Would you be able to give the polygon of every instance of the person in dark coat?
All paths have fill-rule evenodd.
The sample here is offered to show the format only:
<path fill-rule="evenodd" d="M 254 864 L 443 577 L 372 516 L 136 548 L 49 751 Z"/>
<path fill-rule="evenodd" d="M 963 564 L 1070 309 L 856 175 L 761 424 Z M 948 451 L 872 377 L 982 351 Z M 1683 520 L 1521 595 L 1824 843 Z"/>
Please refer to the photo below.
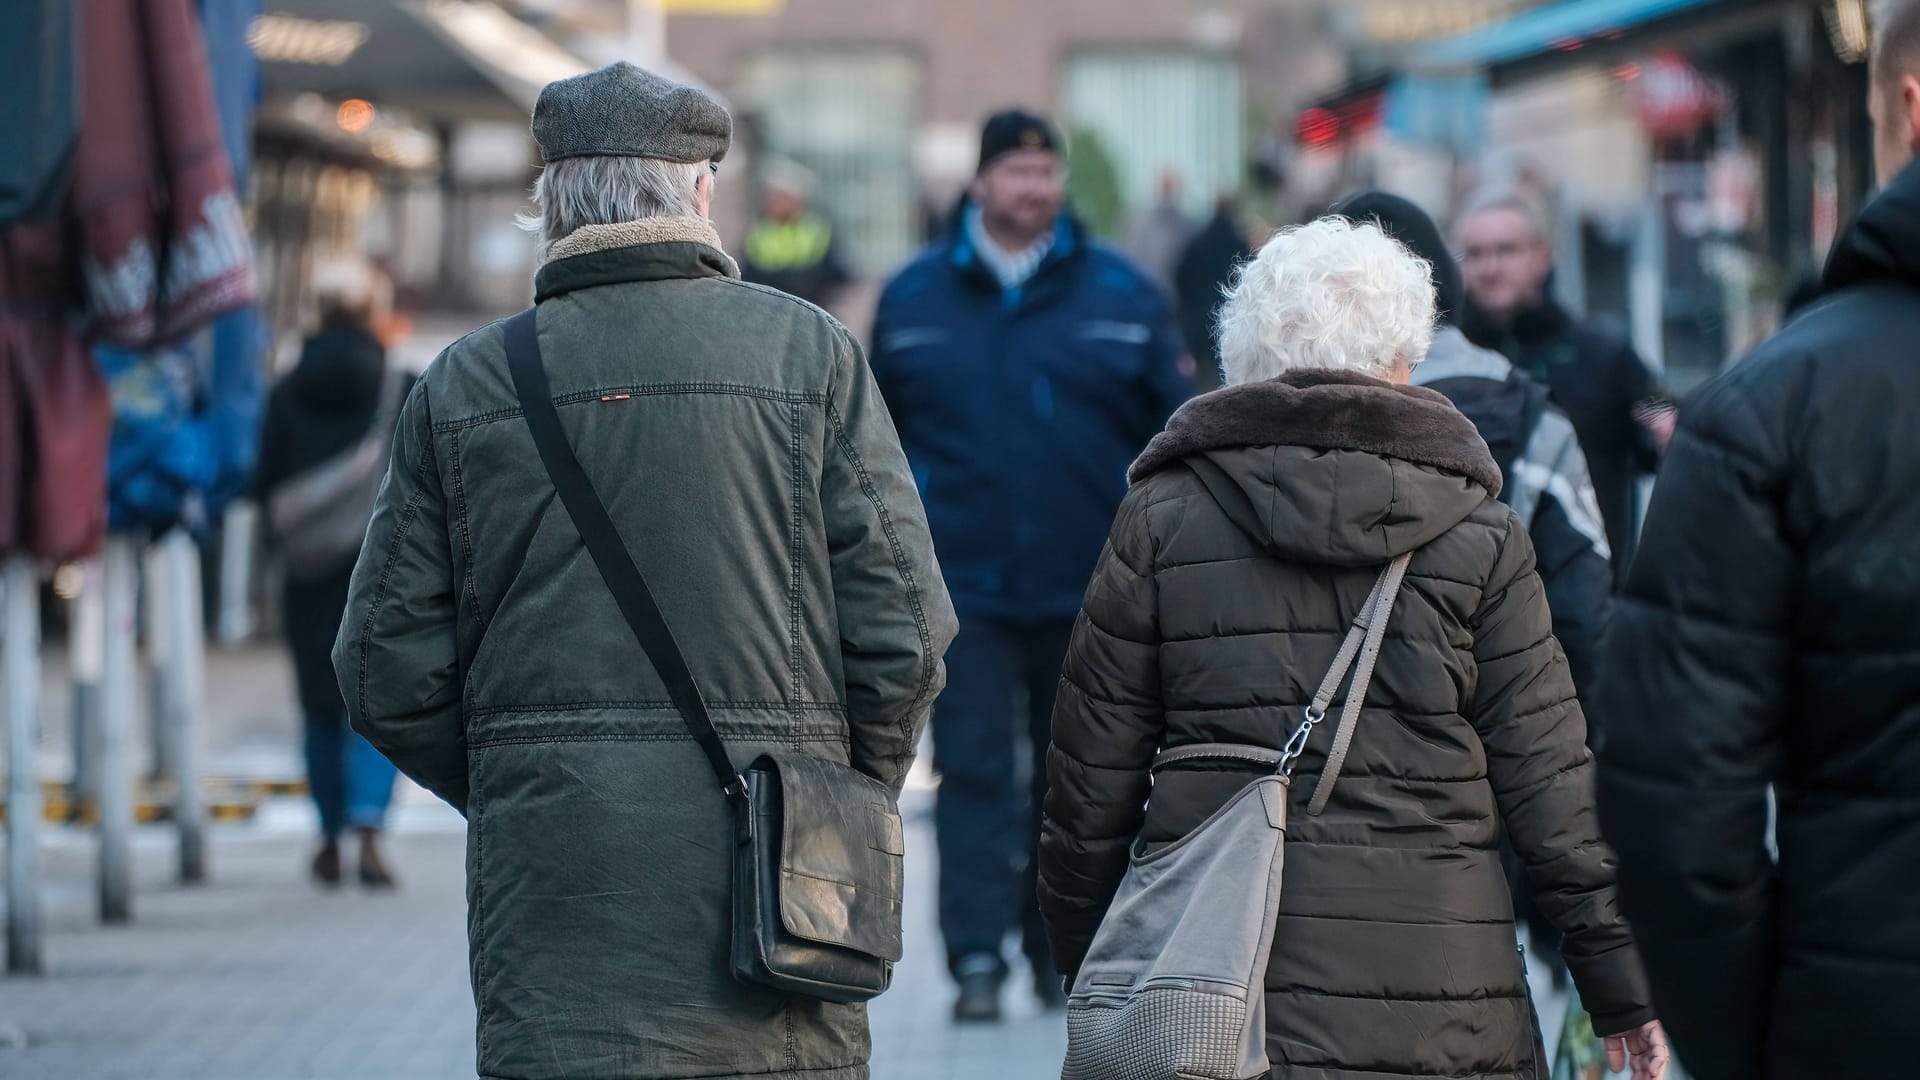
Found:
<path fill-rule="evenodd" d="M 467 922 L 477 1026 L 477 1074 L 492 1080 L 869 1080 L 868 1008 L 774 989 L 736 977 L 730 963 L 735 823 L 729 799 L 626 620 L 536 450 L 509 368 L 504 320 L 468 333 L 431 364 L 401 410 L 392 465 L 355 573 L 333 657 L 356 730 L 468 819 Z M 853 768 L 898 793 L 943 677 L 941 657 L 956 628 L 912 476 L 856 340 L 836 319 L 791 295 L 742 281 L 710 218 L 717 163 L 731 146 L 732 116 L 708 94 L 623 62 L 546 85 L 536 101 L 531 130 L 546 164 L 533 190 L 543 262 L 533 280 L 539 354 L 565 435 L 649 587 L 734 763 L 777 750 Z M 826 948 L 869 939 L 865 902 L 807 929 Z"/>
<path fill-rule="evenodd" d="M 304 343 L 298 365 L 273 388 L 266 408 L 255 494 L 268 507 L 283 489 L 373 440 L 384 449 L 369 465 L 382 472 L 394 416 L 381 416 L 383 397 L 396 403 L 404 389 L 387 386 L 389 380 L 411 381 L 391 368 L 376 328 L 385 310 L 382 279 L 362 262 L 323 263 L 314 280 L 321 307 L 320 329 Z M 395 767 L 349 726 L 347 708 L 336 680 L 330 651 L 346 607 L 348 587 L 359 548 L 353 547 L 286 562 L 282 610 L 287 646 L 292 657 L 302 713 L 309 787 L 318 811 L 323 845 L 311 864 L 314 879 L 331 887 L 342 879 L 341 836 L 351 828 L 359 837 L 358 875 L 366 886 L 393 885 L 378 844 L 396 777 Z M 357 529 L 363 533 L 374 509 L 369 501 Z M 269 514 L 269 543 L 281 547 L 288 538 L 273 535 Z"/>
<path fill-rule="evenodd" d="M 1182 185 L 1181 175 L 1175 170 L 1167 169 L 1160 174 L 1157 196 L 1152 204 L 1135 213 L 1129 218 L 1121 242 L 1121 250 L 1152 278 L 1165 296 L 1174 295 L 1174 272 L 1182 254 L 1203 223 L 1196 220 L 1183 208 L 1180 197 Z"/>
<path fill-rule="evenodd" d="M 940 924 L 952 973 L 960 987 L 955 1016 L 967 1021 L 996 1021 L 1007 970 L 1002 941 L 1018 928 L 1043 1001 L 1056 1004 L 1060 993 L 1033 898 L 1032 853 L 1037 834 L 1041 769 L 1026 786 L 1018 780 L 1023 747 L 1035 760 L 1044 746 L 1062 655 L 1108 523 L 1125 490 L 1125 467 L 1189 392 L 1176 332 L 1159 292 L 1141 270 L 1095 239 L 1066 211 L 1059 137 L 1047 120 L 1011 110 L 986 121 L 978 172 L 954 233 L 907 265 L 886 287 L 877 310 L 872 365 L 919 485 L 962 630 L 947 658 L 949 682 L 932 719 L 934 763 L 942 778 L 935 808 L 940 857 Z"/>
<path fill-rule="evenodd" d="M 1430 345 L 1435 300 L 1426 265 L 1371 225 L 1331 217 L 1276 235 L 1248 267 L 1221 316 L 1227 388 L 1184 405 L 1137 462 L 1073 636 L 1054 719 L 1041 856 L 1041 899 L 1059 965 L 1078 969 L 1139 843 L 1164 846 L 1192 832 L 1258 773 L 1214 763 L 1149 771 L 1157 752 L 1207 742 L 1280 748 L 1289 739 L 1385 562 L 1413 553 L 1340 783 L 1320 816 L 1305 807 L 1335 734 L 1312 731 L 1292 779 L 1279 923 L 1266 975 L 1266 1041 L 1275 1076 L 1304 1080 L 1365 1076 L 1546 1076 L 1497 847 L 1503 827 L 1525 859 L 1538 902 L 1565 936 L 1573 978 L 1619 1066 L 1631 1055 L 1637 1077 L 1659 1077 L 1666 1051 L 1631 935 L 1614 902 L 1611 855 L 1599 835 L 1583 718 L 1552 627 L 1531 543 L 1512 510 L 1497 501 L 1501 473 L 1469 421 L 1437 392 L 1403 384 Z"/>
<path fill-rule="evenodd" d="M 1222 196 L 1211 219 L 1189 240 L 1174 269 L 1174 283 L 1180 329 L 1189 354 L 1196 359 L 1196 389 L 1204 393 L 1221 386 L 1220 357 L 1215 334 L 1215 318 L 1237 267 L 1253 254 L 1231 198 Z"/>
<path fill-rule="evenodd" d="M 1587 462 L 1606 528 L 1618 588 L 1632 559 L 1638 523 L 1638 479 L 1653 472 L 1672 429 L 1674 411 L 1658 381 L 1622 335 L 1601 321 L 1577 318 L 1548 293 L 1554 256 L 1543 212 L 1529 199 L 1515 192 L 1492 191 L 1475 196 L 1457 221 L 1456 241 L 1465 278 L 1466 300 L 1458 325 L 1472 343 L 1501 353 L 1520 369 L 1551 388 L 1554 400 L 1572 421 Z"/>
<path fill-rule="evenodd" d="M 1593 702 L 1601 639 L 1612 609 L 1612 572 L 1609 544 L 1583 450 L 1567 414 L 1551 401 L 1549 389 L 1494 351 L 1473 345 L 1457 327 L 1465 296 L 1461 273 L 1433 219 L 1411 201 L 1377 190 L 1355 195 L 1333 211 L 1355 221 L 1371 221 L 1434 267 L 1437 327 L 1431 349 L 1413 373 L 1413 383 L 1442 393 L 1473 422 L 1502 471 L 1501 501 L 1512 507 L 1533 543 L 1557 638 L 1567 656 L 1576 690 L 1583 703 Z M 1589 740 L 1597 746 L 1594 711 L 1588 706 Z"/>
<path fill-rule="evenodd" d="M 1513 366 L 1503 355 L 1471 344 L 1455 325 L 1465 297 L 1460 271 L 1434 221 L 1411 202 L 1384 192 L 1365 192 L 1344 202 L 1334 211 L 1352 219 L 1374 222 L 1433 266 L 1439 326 L 1427 355 L 1413 373 L 1413 383 L 1440 391 L 1473 422 L 1502 471 L 1501 500 L 1511 507 L 1532 541 L 1556 636 L 1565 654 L 1576 691 L 1587 717 L 1590 748 L 1601 743 L 1600 717 L 1593 706 L 1601 640 L 1611 612 L 1614 580 L 1605 530 L 1583 452 L 1569 418 L 1551 402 L 1547 387 Z M 1528 928 L 1528 946 L 1557 978 L 1565 978 L 1557 946 L 1560 934 L 1533 901 L 1523 862 L 1510 844 L 1501 850 L 1518 917 Z"/>
<path fill-rule="evenodd" d="M 1883 188 L 1839 239 L 1826 265 L 1822 296 L 1738 365 L 1690 396 L 1650 508 L 1641 554 L 1618 608 L 1602 686 L 1613 728 L 1602 752 L 1601 807 L 1607 835 L 1619 850 L 1622 896 L 1679 1053 L 1696 1080 L 1807 1077 L 1889 1080 L 1917 1075 L 1914 1018 L 1920 1007 L 1920 587 L 1920 163 L 1903 164 L 1920 144 L 1920 3 L 1883 8 L 1872 76 Z"/>

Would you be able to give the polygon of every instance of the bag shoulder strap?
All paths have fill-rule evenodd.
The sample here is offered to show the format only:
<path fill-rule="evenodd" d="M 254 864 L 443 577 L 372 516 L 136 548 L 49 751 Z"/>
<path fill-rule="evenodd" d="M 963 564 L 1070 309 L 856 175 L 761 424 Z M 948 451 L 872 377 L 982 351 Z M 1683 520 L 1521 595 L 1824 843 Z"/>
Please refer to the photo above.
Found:
<path fill-rule="evenodd" d="M 537 339 L 536 309 L 529 308 L 505 321 L 505 343 L 510 375 L 539 456 L 567 512 L 633 634 L 665 684 L 668 695 L 704 753 L 722 790 L 735 799 L 745 797 L 745 783 L 719 736 L 684 657 L 637 565 L 567 440 L 553 402 Z"/>
<path fill-rule="evenodd" d="M 1412 557 L 1411 552 L 1397 556 L 1381 574 L 1363 605 L 1309 707 L 1306 719 L 1290 741 L 1286 752 L 1297 757 L 1316 724 L 1323 720 L 1341 683 L 1352 670 L 1353 677 L 1334 738 L 1308 807 L 1308 814 L 1318 816 L 1328 803 L 1354 736 L 1357 719 L 1369 689 L 1388 621 Z"/>

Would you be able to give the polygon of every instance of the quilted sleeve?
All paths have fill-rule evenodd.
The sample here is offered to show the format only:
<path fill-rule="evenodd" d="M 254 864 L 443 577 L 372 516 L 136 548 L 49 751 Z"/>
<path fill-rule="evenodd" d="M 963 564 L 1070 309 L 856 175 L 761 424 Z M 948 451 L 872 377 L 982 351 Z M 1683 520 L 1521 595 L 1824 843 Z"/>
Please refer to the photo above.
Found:
<path fill-rule="evenodd" d="M 1058 969 L 1070 975 L 1077 970 L 1126 869 L 1129 849 L 1142 824 L 1150 783 L 1148 770 L 1165 728 L 1159 673 L 1159 626 L 1156 585 L 1151 570 L 1153 548 L 1141 488 L 1136 487 L 1123 503 L 1088 590 L 1071 639 L 1055 707 L 1039 857 L 1040 901 Z"/>
<path fill-rule="evenodd" d="M 1539 908 L 1565 936 L 1563 954 L 1598 1034 L 1611 1035 L 1639 1026 L 1654 1017 L 1645 975 L 1631 933 L 1615 899 L 1615 856 L 1603 840 L 1595 806 L 1594 764 L 1586 744 L 1585 724 L 1567 661 L 1552 633 L 1552 620 L 1529 538 L 1511 514 L 1507 532 L 1473 626 L 1477 682 L 1471 715 L 1487 755 L 1489 778 L 1507 834 L 1526 867 L 1528 883 Z"/>

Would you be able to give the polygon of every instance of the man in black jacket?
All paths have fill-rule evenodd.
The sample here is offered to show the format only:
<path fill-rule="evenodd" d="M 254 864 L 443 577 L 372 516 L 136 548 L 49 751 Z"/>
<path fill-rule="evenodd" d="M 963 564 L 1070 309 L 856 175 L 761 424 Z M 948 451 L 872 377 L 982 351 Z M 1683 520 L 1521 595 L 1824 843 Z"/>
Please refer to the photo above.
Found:
<path fill-rule="evenodd" d="M 1920 1007 L 1920 595 L 1920 233 L 1920 23 L 1920 0 L 1882 7 L 1871 80 L 1883 190 L 1839 240 L 1826 267 L 1822 296 L 1741 364 L 1690 398 L 1651 506 L 1640 558 L 1618 607 L 1602 680 L 1612 729 L 1601 757 L 1602 823 L 1620 858 L 1620 892 L 1681 1060 L 1699 1080 L 1804 1077 L 1891 1080 L 1917 1074 L 1913 1021 Z M 1770 791 L 1775 841 L 1768 844 Z"/>
<path fill-rule="evenodd" d="M 1638 514 L 1637 479 L 1653 471 L 1671 428 L 1673 412 L 1655 378 L 1622 335 L 1600 322 L 1577 318 L 1548 294 L 1554 255 L 1543 212 L 1520 193 L 1496 190 L 1475 196 L 1457 221 L 1456 238 L 1468 297 L 1458 325 L 1472 343 L 1500 352 L 1519 368 L 1550 388 L 1555 401 L 1571 419 L 1588 462 L 1614 561 L 1617 584 L 1622 582 L 1633 552 Z"/>
<path fill-rule="evenodd" d="M 1388 193 L 1371 190 L 1346 199 L 1333 211 L 1356 221 L 1371 221 L 1433 266 L 1439 328 L 1427 357 L 1414 369 L 1412 381 L 1442 393 L 1473 422 L 1503 471 L 1501 499 L 1517 513 L 1528 530 L 1553 615 L 1555 633 L 1567 656 L 1576 688 L 1583 702 L 1591 699 L 1601 637 L 1612 606 L 1610 549 L 1583 451 L 1568 416 L 1549 400 L 1549 389 L 1494 351 L 1472 345 L 1456 326 L 1464 295 L 1461 274 L 1433 220 L 1413 202 Z M 1589 715 L 1591 742 L 1595 718 Z"/>
<path fill-rule="evenodd" d="M 1593 704 L 1601 640 L 1612 608 L 1613 574 L 1604 526 L 1581 446 L 1567 416 L 1550 401 L 1547 387 L 1513 366 L 1503 355 L 1471 344 L 1455 325 L 1464 297 L 1460 270 L 1432 219 L 1411 201 L 1388 193 L 1370 190 L 1345 200 L 1333 211 L 1356 221 L 1371 221 L 1432 265 L 1439 327 L 1425 359 L 1413 371 L 1412 382 L 1441 392 L 1473 423 L 1502 470 L 1501 498 L 1519 517 L 1533 544 L 1539 573 L 1552 613 L 1554 635 L 1563 647 L 1577 694 L 1587 710 L 1589 745 L 1597 746 L 1604 731 L 1602 716 Z M 1511 846 L 1503 844 L 1503 862 L 1512 892 L 1516 916 L 1528 926 L 1528 945 L 1558 977 L 1564 972 L 1557 946 L 1561 936 L 1535 904 L 1521 862 Z"/>

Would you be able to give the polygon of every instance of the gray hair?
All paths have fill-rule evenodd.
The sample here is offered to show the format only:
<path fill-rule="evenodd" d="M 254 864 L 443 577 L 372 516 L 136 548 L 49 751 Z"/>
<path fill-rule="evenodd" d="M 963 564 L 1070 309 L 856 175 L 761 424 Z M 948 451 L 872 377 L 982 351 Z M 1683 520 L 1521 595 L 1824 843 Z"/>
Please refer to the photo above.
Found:
<path fill-rule="evenodd" d="M 1228 386 L 1267 380 L 1297 369 L 1348 370 L 1383 379 L 1418 363 L 1430 348 L 1435 326 L 1435 296 L 1429 265 L 1372 223 L 1356 224 L 1340 217 L 1326 217 L 1275 233 L 1253 259 L 1241 265 L 1218 316 L 1222 372 Z"/>
<path fill-rule="evenodd" d="M 705 163 L 690 164 L 629 156 L 582 156 L 565 158 L 549 163 L 534 183 L 532 198 L 535 213 L 518 216 L 518 225 L 539 238 L 543 255 L 551 246 L 582 226 L 619 223 L 657 217 L 697 217 L 697 188 Z"/>
<path fill-rule="evenodd" d="M 1546 211 L 1537 200 L 1515 188 L 1488 188 L 1470 195 L 1456 217 L 1456 230 L 1470 218 L 1482 212 L 1501 210 L 1517 213 L 1523 218 L 1538 241 L 1544 244 L 1551 244 L 1553 239 L 1552 227 Z"/>
<path fill-rule="evenodd" d="M 1872 11 L 1872 41 L 1871 66 L 1875 79 L 1883 86 L 1894 84 L 1904 75 L 1920 75 L 1920 0 L 1878 0 Z"/>

